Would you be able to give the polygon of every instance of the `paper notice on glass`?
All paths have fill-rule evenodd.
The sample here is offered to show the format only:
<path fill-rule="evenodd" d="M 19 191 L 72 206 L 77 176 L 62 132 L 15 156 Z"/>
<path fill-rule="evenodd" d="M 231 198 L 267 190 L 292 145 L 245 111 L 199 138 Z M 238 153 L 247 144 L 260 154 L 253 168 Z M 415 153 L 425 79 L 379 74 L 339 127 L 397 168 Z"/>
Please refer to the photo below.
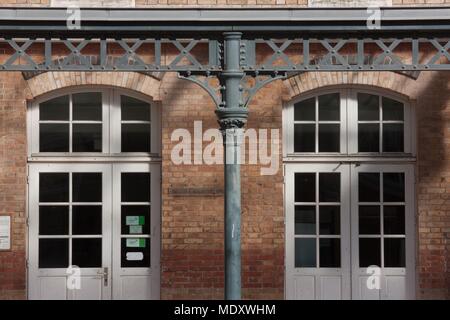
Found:
<path fill-rule="evenodd" d="M 141 239 L 137 238 L 135 239 L 126 239 L 126 247 L 133 248 L 145 248 L 146 244 L 146 243 L 145 239 Z"/>
<path fill-rule="evenodd" d="M 145 223 L 145 217 L 143 216 L 127 216 L 126 219 L 126 225 L 130 226 L 135 225 L 144 225 Z"/>
<path fill-rule="evenodd" d="M 129 233 L 132 234 L 141 234 L 143 233 L 143 229 L 141 225 L 130 225 L 129 228 Z"/>
<path fill-rule="evenodd" d="M 11 217 L 9 216 L 0 216 L 0 250 L 10 250 L 11 248 Z"/>
<path fill-rule="evenodd" d="M 144 258 L 144 256 L 142 252 L 127 252 L 126 255 L 126 260 L 129 261 L 142 261 Z"/>

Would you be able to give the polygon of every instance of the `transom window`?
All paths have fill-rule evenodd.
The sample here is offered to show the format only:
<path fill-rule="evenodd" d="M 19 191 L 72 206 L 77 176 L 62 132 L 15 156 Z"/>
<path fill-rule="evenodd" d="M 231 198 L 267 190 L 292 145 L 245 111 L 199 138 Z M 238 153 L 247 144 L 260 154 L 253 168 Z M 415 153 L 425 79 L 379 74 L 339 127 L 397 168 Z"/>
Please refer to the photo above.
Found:
<path fill-rule="evenodd" d="M 389 154 L 413 154 L 411 139 L 413 132 L 413 125 L 411 119 L 412 114 L 410 105 L 399 96 L 388 94 L 381 94 L 375 91 L 369 90 L 340 89 L 324 91 L 320 94 L 312 94 L 295 101 L 287 111 L 288 115 L 285 119 L 286 135 L 286 154 L 370 154 L 374 155 Z"/>
<path fill-rule="evenodd" d="M 358 113 L 358 152 L 404 152 L 404 138 L 405 134 L 404 129 L 405 108 L 403 103 L 386 97 L 365 93 L 357 93 Z"/>
<path fill-rule="evenodd" d="M 72 154 L 91 153 L 98 154 L 133 153 L 159 153 L 159 142 L 155 139 L 158 135 L 158 128 L 156 108 L 154 104 L 145 97 L 137 94 L 127 94 L 110 89 L 86 90 L 50 96 L 39 100 L 32 105 L 30 115 L 31 119 L 30 134 L 31 141 L 29 153 L 42 155 L 51 154 Z"/>
<path fill-rule="evenodd" d="M 341 110 L 340 97 L 339 93 L 331 93 L 303 100 L 294 105 L 294 152 L 340 152 L 340 144 Z"/>

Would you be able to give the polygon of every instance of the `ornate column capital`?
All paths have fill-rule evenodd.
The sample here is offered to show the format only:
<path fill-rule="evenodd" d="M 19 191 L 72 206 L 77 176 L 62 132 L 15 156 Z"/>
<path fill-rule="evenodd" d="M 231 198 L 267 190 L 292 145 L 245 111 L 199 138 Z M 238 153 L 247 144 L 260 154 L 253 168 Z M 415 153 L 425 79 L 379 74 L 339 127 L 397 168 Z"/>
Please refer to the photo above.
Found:
<path fill-rule="evenodd" d="M 220 126 L 220 130 L 223 132 L 228 129 L 236 129 L 243 128 L 247 122 L 248 112 L 247 108 L 219 108 L 215 110 L 218 118 L 218 122 Z"/>

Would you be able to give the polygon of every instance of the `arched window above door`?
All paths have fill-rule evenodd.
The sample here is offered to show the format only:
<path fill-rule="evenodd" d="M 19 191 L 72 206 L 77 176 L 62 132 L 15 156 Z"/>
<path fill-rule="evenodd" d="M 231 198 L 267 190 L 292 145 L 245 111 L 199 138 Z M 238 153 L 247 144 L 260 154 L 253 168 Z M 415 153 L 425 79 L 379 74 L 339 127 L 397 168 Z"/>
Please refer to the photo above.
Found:
<path fill-rule="evenodd" d="M 120 90 L 87 88 L 54 93 L 37 100 L 30 105 L 29 116 L 29 155 L 57 155 L 69 156 L 98 155 L 106 156 L 120 154 L 148 155 L 160 153 L 160 132 L 158 108 L 155 103 L 145 96 Z"/>
<path fill-rule="evenodd" d="M 414 130 L 413 113 L 411 105 L 406 100 L 399 96 L 374 90 L 344 88 L 346 89 L 329 89 L 303 96 L 296 100 L 292 101 L 284 111 L 285 154 L 295 156 L 320 155 L 344 155 L 375 156 L 394 155 L 401 156 L 414 154 L 414 147 L 413 142 Z"/>

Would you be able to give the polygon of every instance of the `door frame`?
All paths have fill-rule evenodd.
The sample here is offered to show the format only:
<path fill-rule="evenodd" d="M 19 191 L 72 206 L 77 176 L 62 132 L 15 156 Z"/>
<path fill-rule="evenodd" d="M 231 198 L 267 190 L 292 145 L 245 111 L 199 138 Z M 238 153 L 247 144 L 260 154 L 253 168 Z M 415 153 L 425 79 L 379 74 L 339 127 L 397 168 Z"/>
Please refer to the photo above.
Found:
<path fill-rule="evenodd" d="M 29 299 L 37 299 L 39 295 L 39 286 L 34 281 L 43 276 L 67 277 L 66 268 L 54 271 L 50 270 L 40 271 L 38 265 L 38 246 L 39 232 L 38 228 L 39 184 L 38 180 L 39 172 L 102 172 L 104 177 L 102 185 L 103 193 L 103 213 L 102 217 L 103 227 L 102 240 L 107 236 L 110 240 L 102 242 L 102 268 L 83 268 L 83 275 L 98 277 L 103 277 L 103 267 L 108 267 L 108 287 L 102 286 L 103 299 L 120 299 L 118 278 L 120 274 L 131 274 L 130 270 L 123 272 L 119 272 L 120 268 L 120 230 L 121 226 L 120 213 L 120 184 L 115 181 L 114 176 L 123 172 L 151 172 L 151 210 L 150 214 L 151 220 L 151 256 L 150 260 L 151 266 L 150 271 L 145 268 L 131 268 L 134 275 L 151 275 L 151 299 L 160 299 L 160 279 L 161 231 L 161 163 L 156 161 L 151 163 L 133 163 L 129 162 L 121 163 L 32 163 L 28 165 L 29 182 L 27 189 L 27 215 L 28 219 L 27 242 L 27 295 Z M 71 300 L 76 298 L 75 291 L 66 289 L 66 299 Z M 69 192 L 71 195 L 71 184 L 69 179 Z M 105 250 L 108 246 L 109 250 Z"/>
<path fill-rule="evenodd" d="M 110 299 L 112 290 L 111 275 L 110 271 L 107 275 L 107 281 L 108 285 L 104 286 L 104 279 L 103 268 L 106 267 L 111 270 L 112 264 L 111 248 L 112 230 L 112 209 L 110 201 L 106 201 L 111 193 L 111 177 L 110 165 L 98 163 L 90 164 L 77 164 L 76 166 L 69 164 L 54 163 L 50 164 L 35 164 L 29 165 L 28 204 L 28 277 L 27 281 L 28 291 L 28 298 L 37 300 L 40 295 L 38 291 L 39 285 L 33 281 L 37 281 L 41 277 L 67 277 L 66 268 L 61 268 L 58 270 L 39 269 L 39 248 L 38 244 L 39 234 L 38 226 L 39 216 L 39 173 L 44 172 L 102 172 L 103 175 L 102 184 L 102 268 L 83 268 L 82 276 L 100 278 L 102 281 L 102 299 Z M 66 299 L 72 300 L 76 298 L 76 291 L 66 289 Z M 72 204 L 72 192 L 71 173 L 69 176 L 69 203 Z M 71 243 L 69 240 L 69 267 L 71 256 Z M 71 211 L 69 208 L 69 226 L 71 225 Z M 69 227 L 69 234 L 66 238 L 71 239 L 71 228 Z"/>
<path fill-rule="evenodd" d="M 134 276 L 146 276 L 151 278 L 151 295 L 152 299 L 160 299 L 160 272 L 161 236 L 161 165 L 153 163 L 117 163 L 112 165 L 112 206 L 113 215 L 112 232 L 113 236 L 112 245 L 112 255 L 113 259 L 112 272 L 112 299 L 123 299 L 121 282 L 121 278 L 131 275 Z M 121 232 L 121 180 L 120 176 L 122 172 L 149 172 L 151 181 L 150 184 L 150 229 L 150 268 L 122 268 L 120 255 L 121 249 L 121 241 L 122 237 Z"/>
<path fill-rule="evenodd" d="M 405 285 L 406 299 L 415 299 L 416 284 L 415 280 L 416 276 L 416 256 L 416 213 L 415 190 L 415 182 L 414 165 L 406 163 L 400 164 L 375 164 L 360 164 L 356 165 L 352 164 L 350 169 L 351 177 L 351 196 L 355 198 L 351 203 L 351 223 L 352 267 L 351 271 L 352 279 L 352 295 L 353 299 L 362 299 L 360 291 L 358 287 L 359 281 L 358 276 L 367 276 L 366 268 L 360 268 L 359 265 L 358 203 L 357 198 L 358 190 L 357 175 L 359 171 L 370 172 L 403 172 L 405 175 L 405 268 L 381 268 L 380 283 L 381 285 L 379 294 L 381 300 L 390 298 L 387 289 L 388 287 L 387 276 L 405 276 Z M 382 250 L 381 255 L 381 262 L 384 259 Z"/>
<path fill-rule="evenodd" d="M 321 278 L 341 276 L 341 292 L 340 294 L 342 299 L 350 299 L 351 295 L 351 284 L 350 235 L 350 203 L 345 191 L 350 181 L 349 168 L 338 163 L 298 164 L 285 165 L 285 222 L 285 231 L 286 241 L 285 245 L 286 267 L 285 266 L 286 274 L 285 288 L 287 298 L 290 299 L 295 296 L 295 281 L 288 281 L 288 277 L 295 277 L 301 275 L 314 277 L 314 295 L 315 299 L 323 299 Z M 321 268 L 318 266 L 315 268 L 295 268 L 295 249 L 295 234 L 294 230 L 295 222 L 295 195 L 294 191 L 295 183 L 295 172 L 327 173 L 338 172 L 341 174 L 340 228 L 341 268 Z M 317 261 L 320 247 L 316 245 L 316 261 Z M 316 179 L 316 194 L 319 187 Z M 318 222 L 316 218 L 316 226 L 318 229 Z M 318 198 L 315 203 L 319 203 Z"/>
<path fill-rule="evenodd" d="M 397 273 L 401 275 L 406 273 L 406 299 L 415 299 L 416 295 L 416 257 L 417 253 L 416 240 L 416 229 L 417 223 L 415 181 L 415 163 L 407 162 L 395 164 L 378 161 L 363 163 L 357 163 L 348 161 L 340 162 L 335 162 L 319 163 L 315 162 L 305 163 L 293 162 L 284 164 L 284 172 L 285 176 L 284 193 L 285 231 L 285 299 L 293 299 L 295 287 L 291 277 L 300 272 L 289 266 L 294 265 L 294 219 L 293 213 L 294 199 L 294 172 L 321 172 L 319 168 L 335 167 L 344 166 L 348 168 L 348 199 L 349 217 L 347 229 L 342 229 L 342 218 L 341 221 L 341 236 L 344 230 L 348 230 L 349 234 L 349 255 L 348 260 L 350 261 L 349 272 L 350 295 L 351 299 L 360 299 L 361 297 L 357 295 L 355 278 L 359 274 L 354 271 L 360 268 L 355 268 L 357 262 L 358 254 L 353 254 L 354 250 L 358 250 L 357 239 L 354 233 L 357 229 L 358 220 L 357 212 L 354 207 L 359 204 L 353 199 L 356 191 L 357 184 L 351 182 L 358 171 L 355 167 L 362 168 L 369 171 L 386 172 L 392 171 L 401 172 L 405 172 L 405 202 L 409 208 L 410 215 L 405 217 L 405 233 L 406 237 L 405 244 L 405 266 L 404 271 L 396 270 L 400 268 L 388 268 L 394 276 Z M 388 294 L 381 292 L 380 298 L 385 300 Z M 386 283 L 381 283 L 382 287 L 386 288 Z M 385 281 L 383 274 L 380 281 Z M 341 243 L 341 252 L 344 252 L 343 248 Z M 341 189 L 341 194 L 346 192 Z M 409 210 L 405 208 L 405 214 Z"/>

